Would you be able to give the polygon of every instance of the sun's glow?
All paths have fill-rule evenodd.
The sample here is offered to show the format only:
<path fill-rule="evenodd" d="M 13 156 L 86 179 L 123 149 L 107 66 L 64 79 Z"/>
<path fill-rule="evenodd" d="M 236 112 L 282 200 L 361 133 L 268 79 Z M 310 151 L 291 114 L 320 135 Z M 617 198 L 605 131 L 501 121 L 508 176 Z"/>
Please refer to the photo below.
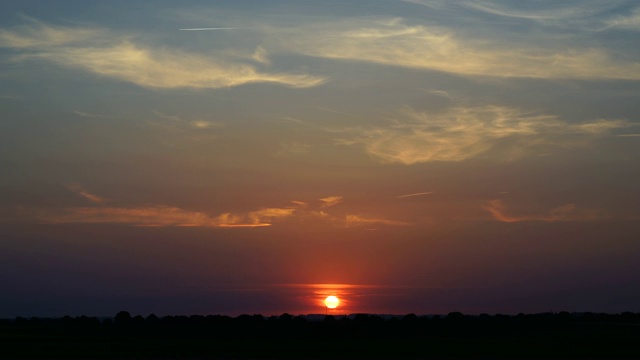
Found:
<path fill-rule="evenodd" d="M 325 304 L 327 308 L 332 309 L 336 308 L 339 305 L 340 301 L 337 297 L 332 295 L 333 296 L 328 296 L 325 300 Z"/>

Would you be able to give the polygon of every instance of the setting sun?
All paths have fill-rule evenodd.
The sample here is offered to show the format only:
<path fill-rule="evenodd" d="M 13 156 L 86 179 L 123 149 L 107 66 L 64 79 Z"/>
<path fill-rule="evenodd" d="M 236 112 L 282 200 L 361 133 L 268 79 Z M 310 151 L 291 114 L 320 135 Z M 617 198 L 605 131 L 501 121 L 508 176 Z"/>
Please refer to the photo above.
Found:
<path fill-rule="evenodd" d="M 332 309 L 336 308 L 339 304 L 340 303 L 339 299 L 335 296 L 328 296 L 325 300 L 325 304 L 327 308 Z"/>

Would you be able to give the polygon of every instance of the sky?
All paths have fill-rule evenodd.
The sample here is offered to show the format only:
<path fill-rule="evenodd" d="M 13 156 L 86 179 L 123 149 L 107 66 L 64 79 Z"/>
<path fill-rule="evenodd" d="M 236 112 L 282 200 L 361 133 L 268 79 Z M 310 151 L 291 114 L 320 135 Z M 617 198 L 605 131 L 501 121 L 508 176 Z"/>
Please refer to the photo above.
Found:
<path fill-rule="evenodd" d="M 325 313 L 323 298 L 336 294 L 342 302 L 332 313 L 445 314 L 454 310 L 470 314 L 563 311 L 640 312 L 640 79 L 640 3 L 634 0 L 525 1 L 493 0 L 162 1 L 3 0 L 0 11 L 0 317 L 84 315 L 110 316 L 121 310 L 144 315 Z"/>

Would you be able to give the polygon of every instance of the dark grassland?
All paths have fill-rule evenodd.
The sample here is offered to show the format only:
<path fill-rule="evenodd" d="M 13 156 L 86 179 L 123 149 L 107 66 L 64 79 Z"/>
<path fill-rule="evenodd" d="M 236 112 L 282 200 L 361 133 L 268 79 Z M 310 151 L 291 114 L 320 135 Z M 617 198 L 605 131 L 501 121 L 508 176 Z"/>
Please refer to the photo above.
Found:
<path fill-rule="evenodd" d="M 244 315 L 233 318 L 225 316 L 204 316 L 132 317 L 126 312 L 120 312 L 115 318 L 102 320 L 85 316 L 53 319 L 21 318 L 0 321 L 0 358 L 13 357 L 102 357 L 155 358 L 160 357 L 201 358 L 259 358 L 263 357 L 316 358 L 380 358 L 477 357 L 640 357 L 640 314 L 628 313 L 618 314 L 570 313 L 519 315 L 515 316 L 493 315 L 470 316 L 452 312 L 448 316 L 419 317 L 412 314 L 401 317 L 384 318 L 376 315 L 359 314 L 346 317 L 327 316 L 322 321 L 310 321 L 305 317 L 285 314 L 266 318 L 260 315 Z"/>

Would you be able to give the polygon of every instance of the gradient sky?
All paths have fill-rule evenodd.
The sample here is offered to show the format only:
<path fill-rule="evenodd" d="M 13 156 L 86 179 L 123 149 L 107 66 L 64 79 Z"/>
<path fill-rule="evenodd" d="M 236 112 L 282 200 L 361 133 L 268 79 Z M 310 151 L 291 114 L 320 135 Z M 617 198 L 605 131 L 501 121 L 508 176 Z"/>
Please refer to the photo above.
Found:
<path fill-rule="evenodd" d="M 559 311 L 640 311 L 640 24 L 640 3 L 634 0 L 498 1 L 395 0 L 265 1 L 92 1 L 2 0 L 0 10 L 0 316 L 112 315 L 123 309 L 138 314 L 323 313 L 322 298 L 331 293 L 343 298 L 338 313 L 505 313 Z"/>

